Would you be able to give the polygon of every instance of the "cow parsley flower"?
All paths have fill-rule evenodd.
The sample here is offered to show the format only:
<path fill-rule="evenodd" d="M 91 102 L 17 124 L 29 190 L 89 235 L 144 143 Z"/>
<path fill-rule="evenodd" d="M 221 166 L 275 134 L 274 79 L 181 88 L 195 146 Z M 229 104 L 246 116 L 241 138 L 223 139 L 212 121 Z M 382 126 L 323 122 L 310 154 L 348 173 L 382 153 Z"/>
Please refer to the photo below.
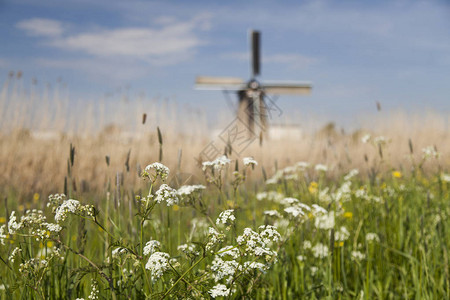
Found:
<path fill-rule="evenodd" d="M 161 245 L 161 244 L 159 241 L 155 240 L 151 240 L 149 241 L 148 241 L 143 249 L 143 254 L 146 255 L 151 255 L 156 252 L 157 249 L 160 249 Z"/>
<path fill-rule="evenodd" d="M 368 143 L 371 138 L 371 135 L 369 134 L 365 134 L 361 139 L 362 143 Z"/>
<path fill-rule="evenodd" d="M 379 236 L 375 233 L 367 233 L 365 238 L 367 242 L 380 242 Z"/>
<path fill-rule="evenodd" d="M 155 280 L 159 279 L 164 273 L 166 271 L 169 269 L 169 258 L 170 258 L 169 254 L 168 254 L 164 252 L 154 252 L 149 258 L 147 263 L 145 267 L 146 269 L 151 271 L 152 275 L 152 279 Z"/>
<path fill-rule="evenodd" d="M 322 164 L 316 164 L 315 166 L 315 170 L 318 172 L 326 172 L 328 171 L 328 167 L 326 165 Z"/>
<path fill-rule="evenodd" d="M 221 296 L 225 297 L 229 295 L 231 291 L 225 285 L 221 284 L 218 284 L 208 291 L 210 294 L 212 298 L 220 297 Z"/>
<path fill-rule="evenodd" d="M 321 243 L 318 243 L 311 249 L 314 257 L 319 258 L 324 258 L 328 256 L 329 254 L 329 252 L 328 247 Z"/>
<path fill-rule="evenodd" d="M 15 211 L 12 211 L 9 219 L 8 226 L 8 230 L 9 234 L 14 234 L 23 227 L 23 225 L 20 221 L 20 223 L 17 223 L 17 218 L 15 215 Z"/>
<path fill-rule="evenodd" d="M 244 157 L 243 160 L 243 164 L 246 166 L 253 166 L 251 167 L 258 165 L 257 161 L 255 160 L 251 157 Z"/>
<path fill-rule="evenodd" d="M 422 149 L 423 154 L 423 158 L 425 159 L 434 158 L 436 159 L 440 157 L 440 153 L 438 152 L 434 146 L 429 146 L 427 147 Z"/>
<path fill-rule="evenodd" d="M 315 226 L 318 230 L 319 229 L 329 230 L 333 228 L 335 224 L 335 219 L 334 212 L 330 212 L 329 214 L 324 214 L 315 218 Z"/>
<path fill-rule="evenodd" d="M 240 254 L 239 249 L 233 246 L 225 246 L 219 250 L 217 255 L 220 257 L 224 257 L 229 256 L 234 259 L 236 259 L 240 257 Z"/>
<path fill-rule="evenodd" d="M 224 155 L 222 156 L 221 156 L 212 161 L 206 161 L 202 163 L 202 167 L 203 171 L 205 171 L 209 168 L 212 168 L 217 171 L 221 171 L 226 165 L 230 164 L 231 160 L 229 159 Z"/>
<path fill-rule="evenodd" d="M 263 212 L 265 215 L 270 216 L 274 216 L 279 217 L 280 215 L 278 211 L 276 210 L 267 210 Z"/>
<path fill-rule="evenodd" d="M 162 164 L 163 163 L 156 162 L 146 166 L 142 175 L 143 177 L 147 177 L 150 178 L 150 173 L 153 169 L 155 171 L 154 178 L 152 179 L 156 180 L 159 176 L 163 182 L 164 181 L 167 179 L 167 178 L 170 172 L 169 168 Z"/>
<path fill-rule="evenodd" d="M 261 225 L 260 227 L 259 225 L 260 235 L 260 236 L 264 244 L 266 244 L 266 245 L 272 242 L 276 242 L 280 241 L 281 237 L 275 226 L 269 225 Z"/>
<path fill-rule="evenodd" d="M 180 196 L 189 196 L 198 192 L 205 189 L 206 187 L 203 185 L 183 185 L 178 189 L 177 194 Z"/>
<path fill-rule="evenodd" d="M 352 260 L 359 261 L 364 260 L 366 256 L 362 252 L 358 251 L 353 251 L 352 250 L 351 255 Z"/>
<path fill-rule="evenodd" d="M 226 210 L 220 213 L 219 217 L 216 220 L 216 224 L 219 225 L 228 225 L 232 224 L 235 220 L 235 216 L 233 214 L 234 210 L 232 209 L 228 209 L 230 210 Z"/>
<path fill-rule="evenodd" d="M 6 224 L 5 224 L 1 226 L 0 227 L 0 244 L 5 245 L 5 240 L 7 237 L 6 233 L 7 231 Z"/>
<path fill-rule="evenodd" d="M 63 222 L 67 217 L 68 213 L 73 213 L 73 214 L 77 213 L 79 208 L 80 208 L 80 203 L 78 200 L 68 199 L 63 202 L 56 210 L 55 219 L 56 222 L 59 223 Z"/>
<path fill-rule="evenodd" d="M 216 231 L 213 227 L 209 227 L 208 232 L 208 242 L 205 247 L 206 250 L 208 251 L 212 249 L 215 245 L 223 241 L 224 237 L 224 235 Z"/>
<path fill-rule="evenodd" d="M 164 201 L 167 203 L 167 206 L 171 206 L 175 204 L 178 204 L 179 200 L 178 198 L 177 191 L 166 184 L 162 184 L 159 189 L 156 193 L 155 202 L 160 203 Z"/>
<path fill-rule="evenodd" d="M 299 216 L 304 216 L 305 214 L 302 209 L 301 207 L 297 206 L 290 206 L 292 207 L 285 208 L 284 211 L 290 215 L 291 215 L 295 218 L 297 218 Z"/>
<path fill-rule="evenodd" d="M 224 260 L 220 257 L 216 256 L 213 261 L 211 266 L 211 270 L 213 275 L 214 280 L 217 282 L 228 277 L 230 280 L 237 270 L 238 270 L 239 264 L 237 261 L 233 260 Z"/>
<path fill-rule="evenodd" d="M 335 232 L 334 237 L 335 241 L 344 241 L 348 239 L 350 235 L 350 234 L 346 227 L 345 226 L 341 226 L 339 230 Z"/>
<path fill-rule="evenodd" d="M 184 253 L 189 256 L 196 256 L 200 255 L 200 252 L 196 250 L 196 245 L 191 243 L 187 244 L 184 244 L 177 247 L 178 250 Z"/>

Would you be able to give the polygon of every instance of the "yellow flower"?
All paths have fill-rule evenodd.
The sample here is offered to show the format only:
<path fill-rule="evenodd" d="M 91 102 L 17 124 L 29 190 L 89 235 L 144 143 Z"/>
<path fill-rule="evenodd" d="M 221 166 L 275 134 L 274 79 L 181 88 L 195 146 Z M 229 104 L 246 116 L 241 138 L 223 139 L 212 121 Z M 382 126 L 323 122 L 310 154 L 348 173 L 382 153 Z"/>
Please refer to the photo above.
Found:
<path fill-rule="evenodd" d="M 37 204 L 40 198 L 40 197 L 39 193 L 35 193 L 33 196 L 33 203 L 36 204 Z"/>
<path fill-rule="evenodd" d="M 175 204 L 175 205 L 172 206 L 173 211 L 178 211 L 179 210 L 179 206 Z"/>
<path fill-rule="evenodd" d="M 24 208 L 24 204 L 23 206 L 22 204 L 18 206 L 18 210 L 21 211 L 23 211 L 25 207 Z"/>
<path fill-rule="evenodd" d="M 397 178 L 401 178 L 402 177 L 402 173 L 399 171 L 393 171 L 392 174 L 393 177 Z"/>
<path fill-rule="evenodd" d="M 343 241 L 338 241 L 340 242 L 335 242 L 335 245 L 333 246 L 337 247 L 341 247 L 345 244 L 344 243 Z"/>
<path fill-rule="evenodd" d="M 52 248 L 54 243 L 52 241 L 48 241 L 47 243 L 47 247 L 50 248 Z"/>
<path fill-rule="evenodd" d="M 4 217 L 0 217 L 0 223 L 6 223 L 6 218 Z"/>
<path fill-rule="evenodd" d="M 235 204 L 234 201 L 228 200 L 226 201 L 228 202 L 226 202 L 228 206 L 228 208 L 233 209 L 231 208 L 235 208 Z"/>
<path fill-rule="evenodd" d="M 315 194 L 317 192 L 318 188 L 318 186 L 317 182 L 313 181 L 312 181 L 309 186 L 308 189 L 311 194 Z"/>
<path fill-rule="evenodd" d="M 345 212 L 344 215 L 345 218 L 351 219 L 353 217 L 353 213 L 351 212 Z"/>

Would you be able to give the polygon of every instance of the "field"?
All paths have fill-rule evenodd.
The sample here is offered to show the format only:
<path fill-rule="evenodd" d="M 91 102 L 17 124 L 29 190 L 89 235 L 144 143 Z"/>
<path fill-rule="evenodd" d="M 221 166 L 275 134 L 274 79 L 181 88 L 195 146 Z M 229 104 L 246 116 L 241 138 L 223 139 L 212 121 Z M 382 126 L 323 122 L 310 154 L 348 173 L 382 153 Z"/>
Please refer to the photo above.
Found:
<path fill-rule="evenodd" d="M 347 133 L 331 123 L 315 130 L 304 130 L 300 136 L 277 139 L 257 139 L 237 155 L 233 143 L 219 155 L 206 159 L 202 154 L 208 144 L 217 137 L 208 131 L 204 114 L 191 110 L 181 110 L 166 101 L 122 98 L 76 107 L 59 89 L 27 92 L 21 86 L 21 81 L 11 77 L 1 92 L 0 193 L 4 205 L 0 208 L 0 294 L 3 299 L 200 299 L 218 298 L 236 299 L 450 299 L 449 249 L 450 153 L 448 120 L 435 114 L 412 117 L 405 114 L 380 112 L 361 128 Z M 227 117 L 223 117 L 222 129 L 228 125 Z"/>

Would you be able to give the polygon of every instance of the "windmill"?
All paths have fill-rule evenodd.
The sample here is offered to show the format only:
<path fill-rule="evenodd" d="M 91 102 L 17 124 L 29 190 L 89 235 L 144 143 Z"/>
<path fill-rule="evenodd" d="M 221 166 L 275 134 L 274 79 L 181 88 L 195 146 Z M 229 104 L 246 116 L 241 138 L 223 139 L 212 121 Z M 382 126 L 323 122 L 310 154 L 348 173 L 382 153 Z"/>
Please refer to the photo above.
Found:
<path fill-rule="evenodd" d="M 237 116 L 244 123 L 253 134 L 258 134 L 258 130 L 262 132 L 266 131 L 268 127 L 268 105 L 266 99 L 266 94 L 279 94 L 302 95 L 310 94 L 312 88 L 310 83 L 294 81 L 265 81 L 259 82 L 258 77 L 260 74 L 260 31 L 251 30 L 249 33 L 251 52 L 250 51 L 251 76 L 250 80 L 246 81 L 240 78 L 230 77 L 220 77 L 198 76 L 195 83 L 195 88 L 201 90 L 212 90 L 233 91 L 237 93 L 239 101 Z"/>

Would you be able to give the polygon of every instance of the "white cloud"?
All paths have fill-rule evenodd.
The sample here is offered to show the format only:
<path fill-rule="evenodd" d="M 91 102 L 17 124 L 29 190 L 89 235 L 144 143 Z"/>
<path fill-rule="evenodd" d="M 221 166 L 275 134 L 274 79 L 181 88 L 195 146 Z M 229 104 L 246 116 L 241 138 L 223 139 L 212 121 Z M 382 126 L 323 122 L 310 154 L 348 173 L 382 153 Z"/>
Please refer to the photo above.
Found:
<path fill-rule="evenodd" d="M 187 21 L 180 21 L 170 17 L 166 17 L 157 21 L 155 27 L 126 27 L 114 29 L 103 29 L 73 34 L 63 34 L 63 27 L 61 22 L 45 19 L 32 19 L 20 22 L 16 26 L 29 34 L 50 38 L 45 41 L 45 45 L 95 57 L 124 58 L 138 59 L 151 64 L 161 65 L 177 63 L 190 58 L 198 46 L 204 44 L 197 35 L 197 30 L 208 30 L 210 15 L 201 14 Z"/>
<path fill-rule="evenodd" d="M 52 37 L 56 37 L 60 36 L 63 32 L 63 27 L 61 22 L 55 20 L 39 18 L 31 18 L 33 19 L 24 20 L 16 24 L 16 27 L 23 30 L 30 35 L 35 36 Z"/>

